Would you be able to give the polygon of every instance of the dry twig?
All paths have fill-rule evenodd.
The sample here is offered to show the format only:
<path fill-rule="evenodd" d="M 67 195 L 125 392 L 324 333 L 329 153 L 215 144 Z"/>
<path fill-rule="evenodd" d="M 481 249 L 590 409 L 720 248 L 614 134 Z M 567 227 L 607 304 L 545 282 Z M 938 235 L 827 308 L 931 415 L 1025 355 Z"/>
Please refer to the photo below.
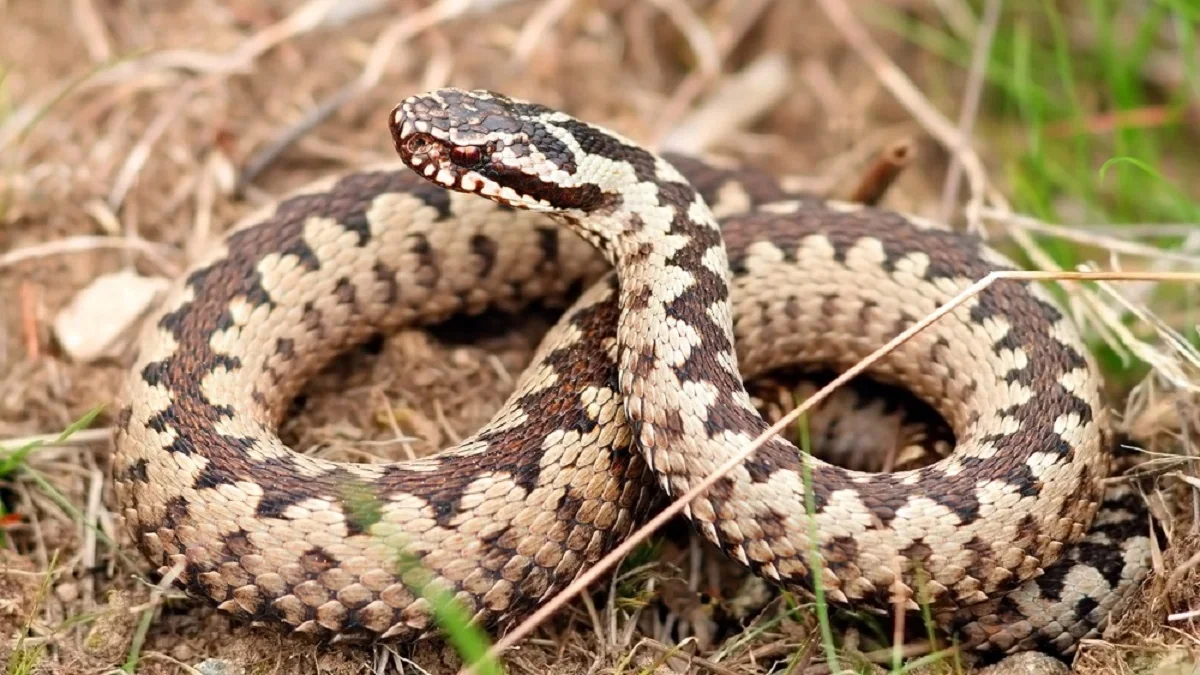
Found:
<path fill-rule="evenodd" d="M 687 672 L 709 672 L 719 675 L 739 675 L 734 671 L 720 664 L 690 653 L 682 653 L 680 649 L 681 645 L 669 646 L 650 638 L 643 638 L 630 652 L 636 651 L 638 646 L 646 646 L 658 652 L 666 658 L 672 657 L 686 662 L 688 666 L 696 666 Z"/>
<path fill-rule="evenodd" d="M 112 50 L 104 24 L 97 13 L 92 0 L 72 0 L 73 9 L 72 14 L 77 27 L 83 36 L 83 42 L 89 53 L 90 58 L 97 63 L 107 61 L 112 58 Z"/>
<path fill-rule="evenodd" d="M 897 649 L 903 658 L 909 658 L 931 654 L 931 647 L 929 643 L 924 641 L 917 642 L 900 645 L 896 648 L 883 648 L 858 654 L 860 657 L 870 663 L 881 664 L 891 662 Z M 803 671 L 805 675 L 830 675 L 831 671 L 829 665 L 821 663 L 810 667 Z M 957 652 L 957 648 L 951 648 L 938 653 L 943 658 L 950 658 Z"/>
<path fill-rule="evenodd" d="M 172 70 L 223 75 L 250 72 L 254 64 L 260 56 L 282 42 L 321 27 L 328 16 L 336 10 L 339 0 L 309 0 L 288 16 L 254 34 L 232 51 L 217 54 L 187 49 L 171 49 L 156 51 L 139 58 L 133 58 L 116 63 L 108 62 L 84 76 L 73 76 L 64 83 L 57 84 L 34 96 L 26 103 L 6 116 L 0 124 L 0 148 L 21 137 L 49 104 L 70 92 L 77 94 L 122 83 L 143 74 Z"/>
<path fill-rule="evenodd" d="M 862 177 L 859 183 L 849 197 L 849 201 L 871 206 L 877 205 L 882 199 L 906 166 L 911 163 L 914 146 L 908 138 L 886 147 L 876 158 Z"/>
<path fill-rule="evenodd" d="M 513 47 L 512 63 L 522 66 L 529 62 L 543 35 L 569 11 L 574 4 L 575 0 L 547 0 L 532 14 L 522 27 Z"/>
<path fill-rule="evenodd" d="M 970 138 L 977 114 L 987 68 L 987 61 L 995 34 L 1004 0 L 988 0 L 978 29 L 958 124 L 958 132 L 962 138 Z M 962 164 L 960 155 L 954 153 L 946 176 L 940 213 L 941 220 L 949 221 L 952 215 L 954 203 L 957 199 L 962 175 Z"/>
<path fill-rule="evenodd" d="M 724 54 L 713 35 L 701 19 L 696 15 L 691 6 L 683 0 L 649 0 L 655 5 L 675 24 L 686 40 L 697 62 L 697 71 L 704 80 L 710 81 L 719 75 Z"/>
<path fill-rule="evenodd" d="M 844 0 L 817 0 L 829 19 L 871 69 L 876 77 L 933 137 L 960 160 L 971 190 L 966 212 L 969 230 L 978 231 L 981 210 L 987 200 L 1001 208 L 1008 208 L 1007 202 L 990 184 L 982 161 L 969 142 L 949 120 L 936 109 L 915 85 L 875 42 Z"/>
<path fill-rule="evenodd" d="M 715 92 L 701 105 L 696 108 L 659 142 L 658 149 L 694 153 L 700 153 L 716 144 L 719 139 L 727 136 L 763 114 L 777 103 L 783 97 L 791 71 L 783 54 L 768 54 L 758 59 L 737 73 L 727 78 Z"/>
<path fill-rule="evenodd" d="M 382 32 L 376 40 L 358 78 L 348 84 L 320 103 L 297 123 L 285 129 L 263 149 L 251 157 L 235 183 L 235 192 L 240 192 L 274 161 L 276 157 L 314 127 L 326 120 L 349 101 L 375 87 L 382 77 L 396 47 L 414 37 L 439 24 L 462 16 L 473 10 L 492 9 L 512 0 L 439 0 L 434 3 L 395 22 Z"/>
<path fill-rule="evenodd" d="M 115 212 L 119 210 L 124 199 L 150 155 L 151 148 L 165 132 L 173 120 L 181 113 L 187 104 L 203 85 L 195 81 L 190 81 L 181 88 L 162 112 L 154 118 L 142 136 L 131 150 L 113 182 L 107 202 L 109 209 Z"/>
<path fill-rule="evenodd" d="M 101 249 L 128 250 L 142 253 L 152 260 L 165 272 L 175 276 L 181 268 L 171 260 L 179 255 L 176 250 L 168 246 L 137 238 L 81 235 L 47 242 L 16 249 L 0 255 L 0 269 L 39 258 L 72 253 L 89 252 Z"/>
<path fill-rule="evenodd" d="M 31 361 L 37 360 L 40 355 L 40 344 L 37 315 L 38 302 L 37 298 L 39 288 L 24 280 L 19 287 L 21 327 L 26 349 L 26 358 Z"/>
<path fill-rule="evenodd" d="M 1174 262 L 1194 268 L 1200 268 L 1200 255 L 1193 255 L 1169 249 L 1161 248 L 1109 235 L 1091 232 L 1083 229 L 1048 223 L 1026 215 L 986 207 L 980 212 L 983 217 L 1006 225 L 1056 237 L 1077 243 L 1105 249 L 1112 252 Z"/>
<path fill-rule="evenodd" d="M 660 112 L 660 119 L 655 139 L 660 138 L 674 127 L 694 100 L 717 75 L 719 70 L 710 74 L 706 71 L 697 70 L 688 74 L 679 85 L 670 99 Z M 713 38 L 718 62 L 722 62 L 726 56 L 738 43 L 754 24 L 768 5 L 771 0 L 747 0 L 738 6 L 736 12 L 727 25 Z"/>

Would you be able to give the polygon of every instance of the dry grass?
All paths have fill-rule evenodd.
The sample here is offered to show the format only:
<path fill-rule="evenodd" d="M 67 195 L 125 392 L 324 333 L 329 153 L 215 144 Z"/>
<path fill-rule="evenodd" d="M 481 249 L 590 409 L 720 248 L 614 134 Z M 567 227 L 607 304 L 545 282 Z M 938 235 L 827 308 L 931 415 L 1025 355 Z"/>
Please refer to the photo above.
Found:
<path fill-rule="evenodd" d="M 130 354 L 102 363 L 72 364 L 56 347 L 49 327 L 56 312 L 93 278 L 126 267 L 170 277 L 205 250 L 230 222 L 288 189 L 328 172 L 393 157 L 383 119 L 395 100 L 413 91 L 443 84 L 489 87 L 559 106 L 651 144 L 697 147 L 794 175 L 798 183 L 831 195 L 870 195 L 875 160 L 907 142 L 913 150 L 882 205 L 937 218 L 949 208 L 1045 270 L 1061 267 L 1044 238 L 1046 225 L 1012 213 L 986 143 L 967 144 L 980 65 L 960 74 L 950 93 L 967 92 L 966 100 L 927 97 L 941 71 L 933 58 L 887 31 L 867 30 L 843 3 L 713 2 L 359 0 L 291 2 L 100 3 L 93 0 L 0 1 L 5 35 L 0 52 L 0 299 L 0 445 L 10 449 L 35 436 L 56 434 L 95 405 L 111 403 Z M 97 673 L 120 667 L 139 646 L 138 672 L 182 672 L 206 658 L 229 658 L 255 672 L 454 672 L 460 665 L 451 650 L 429 645 L 410 651 L 319 648 L 231 623 L 202 604 L 156 590 L 139 576 L 146 569 L 108 510 L 106 464 L 111 448 L 103 432 L 90 431 L 31 453 L 20 472 L 0 477 L 0 497 L 17 516 L 0 522 L 0 660 L 30 665 L 20 672 Z M 512 673 L 818 672 L 822 655 L 810 606 L 765 601 L 761 587 L 675 526 L 652 552 L 639 551 L 595 598 L 576 599 L 504 659 Z M 1188 660 L 1197 650 L 1194 608 L 1200 608 L 1200 543 L 1191 478 L 1200 424 L 1197 365 L 1152 316 L 1184 333 L 1196 324 L 1194 295 L 1156 293 L 1149 287 L 1071 289 L 1072 310 L 1109 353 L 1152 364 L 1135 378 L 1113 378 L 1126 430 L 1163 473 L 1153 498 L 1169 529 L 1144 598 L 1106 642 L 1088 646 L 1078 660 L 1077 672 L 1126 672 Z M 377 352 L 347 356 L 310 385 L 306 407 L 283 429 L 290 444 L 338 459 L 381 462 L 429 452 L 473 432 L 500 406 L 550 318 L 539 316 L 465 336 L 416 332 L 391 336 Z M 1126 232 L 1069 231 L 1081 257 L 1128 270 L 1194 269 L 1198 247 L 1161 256 Z M 875 650 L 869 635 L 839 634 L 846 652 Z M 960 2 L 938 2 L 951 26 L 963 26 Z M 882 4 L 937 18 L 937 11 L 894 0 Z M 111 425 L 111 408 L 102 413 L 93 429 Z"/>

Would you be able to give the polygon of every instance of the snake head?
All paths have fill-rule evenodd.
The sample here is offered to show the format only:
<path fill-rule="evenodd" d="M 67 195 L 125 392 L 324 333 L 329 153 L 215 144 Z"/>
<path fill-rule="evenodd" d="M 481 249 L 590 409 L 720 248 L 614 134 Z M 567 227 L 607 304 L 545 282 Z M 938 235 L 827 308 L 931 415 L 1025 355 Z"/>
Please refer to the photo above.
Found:
<path fill-rule="evenodd" d="M 455 191 L 475 193 L 508 206 L 546 212 L 590 211 L 607 202 L 603 188 L 581 179 L 578 162 L 584 154 L 579 143 L 571 134 L 568 117 L 546 107 L 483 90 L 442 89 L 407 98 L 394 108 L 388 124 L 398 154 L 407 165 L 429 181 Z"/>

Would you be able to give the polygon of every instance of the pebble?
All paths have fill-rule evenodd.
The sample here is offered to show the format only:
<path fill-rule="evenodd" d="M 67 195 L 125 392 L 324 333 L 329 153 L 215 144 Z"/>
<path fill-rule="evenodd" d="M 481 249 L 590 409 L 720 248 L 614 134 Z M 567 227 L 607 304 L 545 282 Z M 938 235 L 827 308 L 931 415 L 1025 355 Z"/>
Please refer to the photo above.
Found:
<path fill-rule="evenodd" d="M 169 285 L 166 279 L 158 277 L 144 277 L 131 270 L 123 270 L 116 273 L 101 276 L 77 293 L 67 305 L 54 317 L 53 328 L 56 339 L 71 360 L 77 363 L 88 363 L 120 355 L 128 339 L 133 336 L 136 324 Z"/>
<path fill-rule="evenodd" d="M 194 667 L 201 675 L 244 675 L 245 669 L 226 660 L 218 658 L 210 658 L 201 662 Z"/>

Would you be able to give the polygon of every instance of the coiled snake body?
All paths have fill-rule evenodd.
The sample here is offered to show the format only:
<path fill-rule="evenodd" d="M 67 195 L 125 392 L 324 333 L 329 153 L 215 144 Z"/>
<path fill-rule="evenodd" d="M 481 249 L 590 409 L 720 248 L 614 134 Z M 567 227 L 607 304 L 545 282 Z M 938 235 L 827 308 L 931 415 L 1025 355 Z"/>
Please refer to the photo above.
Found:
<path fill-rule="evenodd" d="M 784 193 L 772 179 L 754 171 L 723 171 L 692 158 L 655 156 L 614 133 L 545 108 L 490 93 L 443 90 L 408 99 L 394 110 L 392 133 L 405 166 L 367 169 L 314 184 L 245 221 L 187 277 L 143 335 L 116 436 L 115 483 L 126 521 L 140 548 L 164 573 L 177 567 L 181 584 L 242 618 L 280 620 L 298 631 L 325 637 L 412 640 L 434 632 L 429 607 L 395 564 L 399 550 L 414 558 L 485 624 L 503 627 L 555 593 L 627 535 L 655 502 L 654 480 L 671 496 L 684 492 L 765 429 L 741 379 L 794 363 L 845 369 L 987 272 L 1011 264 L 979 242 L 918 219 Z M 878 475 L 812 461 L 816 541 L 810 541 L 800 451 L 780 438 L 766 444 L 684 512 L 701 534 L 759 574 L 784 586 L 812 587 L 809 553 L 821 553 L 821 579 L 829 600 L 887 612 L 897 593 L 929 602 L 940 622 L 978 649 L 1072 651 L 1079 637 L 1095 634 L 1147 573 L 1145 513 L 1136 494 L 1119 486 L 1100 492 L 1108 469 L 1109 419 L 1083 343 L 1052 299 L 1033 284 L 996 283 L 872 368 L 873 377 L 905 386 L 944 415 L 958 440 L 953 454 L 928 467 Z M 547 336 L 509 401 L 477 435 L 433 457 L 381 466 L 335 463 L 291 452 L 274 432 L 292 396 L 331 357 L 376 332 L 499 307 L 513 311 L 536 299 L 567 299 L 583 284 L 591 284 Z"/>

